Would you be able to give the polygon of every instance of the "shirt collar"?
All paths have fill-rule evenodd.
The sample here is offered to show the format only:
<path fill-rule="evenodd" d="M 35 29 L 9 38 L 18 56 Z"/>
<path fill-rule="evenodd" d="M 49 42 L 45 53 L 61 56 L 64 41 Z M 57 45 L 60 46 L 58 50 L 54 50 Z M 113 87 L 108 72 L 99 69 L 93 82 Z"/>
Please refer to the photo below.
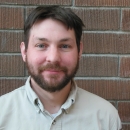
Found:
<path fill-rule="evenodd" d="M 31 87 L 30 82 L 31 76 L 29 76 L 25 84 L 25 87 L 28 97 L 30 101 L 35 107 L 37 110 L 38 101 L 38 97 Z"/>
<path fill-rule="evenodd" d="M 25 84 L 25 88 L 29 99 L 32 104 L 33 104 L 37 111 L 39 111 L 38 107 L 37 107 L 39 103 L 41 107 L 42 106 L 41 110 L 42 109 L 43 111 L 44 108 L 40 101 L 38 97 L 31 87 L 30 82 L 31 76 L 29 76 Z M 61 109 L 64 109 L 68 114 L 69 110 L 69 109 L 73 103 L 75 103 L 76 96 L 77 90 L 77 86 L 74 80 L 72 78 L 71 86 L 71 90 L 69 95 L 66 101 L 61 107 Z"/>
<path fill-rule="evenodd" d="M 69 111 L 69 109 L 72 105 L 73 104 L 75 103 L 77 91 L 77 86 L 74 80 L 72 80 L 71 86 L 71 90 L 69 95 L 66 101 L 61 107 L 62 110 L 63 108 L 66 112 L 67 114 Z"/>

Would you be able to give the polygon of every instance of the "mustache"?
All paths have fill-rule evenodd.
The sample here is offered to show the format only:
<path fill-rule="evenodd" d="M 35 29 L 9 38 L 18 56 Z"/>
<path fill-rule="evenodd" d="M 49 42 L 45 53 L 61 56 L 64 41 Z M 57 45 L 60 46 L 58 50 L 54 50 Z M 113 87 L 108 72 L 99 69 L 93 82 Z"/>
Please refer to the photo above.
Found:
<path fill-rule="evenodd" d="M 41 72 L 47 70 L 52 69 L 56 71 L 62 71 L 67 72 L 67 68 L 63 66 L 61 66 L 57 64 L 49 64 L 39 67 L 39 72 Z"/>

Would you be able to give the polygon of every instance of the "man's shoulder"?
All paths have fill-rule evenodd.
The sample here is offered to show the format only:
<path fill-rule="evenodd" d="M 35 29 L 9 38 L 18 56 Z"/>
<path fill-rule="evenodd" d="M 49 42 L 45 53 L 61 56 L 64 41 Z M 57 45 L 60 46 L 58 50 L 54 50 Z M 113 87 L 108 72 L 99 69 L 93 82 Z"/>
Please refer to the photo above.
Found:
<path fill-rule="evenodd" d="M 102 125 L 106 130 L 106 124 L 108 125 L 109 129 L 114 130 L 121 128 L 121 123 L 118 113 L 117 109 L 108 101 L 99 96 L 89 92 L 80 88 L 78 88 L 77 93 L 77 98 L 76 96 L 77 102 L 75 101 L 76 106 L 76 110 L 79 110 L 80 114 L 82 111 L 83 115 L 81 115 L 87 117 L 92 117 L 92 120 L 96 120 L 95 119 L 102 123 Z"/>
<path fill-rule="evenodd" d="M 78 88 L 78 92 L 79 102 L 82 102 L 80 101 L 84 102 L 84 106 L 91 109 L 92 110 L 96 109 L 97 110 L 105 111 L 110 112 L 116 112 L 117 110 L 116 109 L 110 102 L 103 98 L 97 95 L 82 89 L 83 88 Z"/>
<path fill-rule="evenodd" d="M 0 97 L 0 106 L 1 104 L 1 103 L 6 102 L 4 103 L 5 105 L 8 101 L 8 103 L 11 102 L 11 104 L 14 100 L 18 101 L 16 100 L 21 97 L 21 95 L 22 97 L 25 92 L 25 87 L 23 86 L 20 87 L 8 93 L 1 96 Z"/>

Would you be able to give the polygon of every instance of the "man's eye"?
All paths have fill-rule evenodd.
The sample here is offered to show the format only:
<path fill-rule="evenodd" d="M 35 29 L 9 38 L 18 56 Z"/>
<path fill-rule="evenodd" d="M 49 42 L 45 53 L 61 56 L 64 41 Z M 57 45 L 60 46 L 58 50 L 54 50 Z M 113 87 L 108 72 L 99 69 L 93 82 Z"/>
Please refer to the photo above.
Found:
<path fill-rule="evenodd" d="M 37 44 L 36 47 L 38 50 L 46 50 L 47 49 L 47 45 L 45 44 Z"/>
<path fill-rule="evenodd" d="M 66 49 L 70 47 L 69 45 L 63 45 L 60 47 Z"/>
<path fill-rule="evenodd" d="M 41 44 L 40 44 L 36 46 L 40 48 L 45 48 L 45 45 Z"/>
<path fill-rule="evenodd" d="M 70 45 L 64 44 L 62 45 L 60 45 L 60 49 L 64 51 L 70 51 L 71 47 Z"/>

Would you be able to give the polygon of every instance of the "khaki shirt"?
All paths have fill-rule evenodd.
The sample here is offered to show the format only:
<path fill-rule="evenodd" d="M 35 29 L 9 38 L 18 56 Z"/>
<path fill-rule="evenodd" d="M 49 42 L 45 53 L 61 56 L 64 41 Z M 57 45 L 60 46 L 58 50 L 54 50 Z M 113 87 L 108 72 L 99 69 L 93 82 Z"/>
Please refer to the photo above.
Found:
<path fill-rule="evenodd" d="M 103 99 L 78 87 L 76 86 L 75 82 L 73 82 L 72 89 L 67 100 L 66 101 L 61 107 L 61 108 L 58 113 L 54 117 L 45 110 L 37 95 L 35 93 L 30 86 L 30 76 L 27 80 L 25 85 L 7 94 L 0 97 L 0 130 L 118 130 L 121 128 L 121 124 L 119 116 L 117 111 L 110 103 Z"/>

